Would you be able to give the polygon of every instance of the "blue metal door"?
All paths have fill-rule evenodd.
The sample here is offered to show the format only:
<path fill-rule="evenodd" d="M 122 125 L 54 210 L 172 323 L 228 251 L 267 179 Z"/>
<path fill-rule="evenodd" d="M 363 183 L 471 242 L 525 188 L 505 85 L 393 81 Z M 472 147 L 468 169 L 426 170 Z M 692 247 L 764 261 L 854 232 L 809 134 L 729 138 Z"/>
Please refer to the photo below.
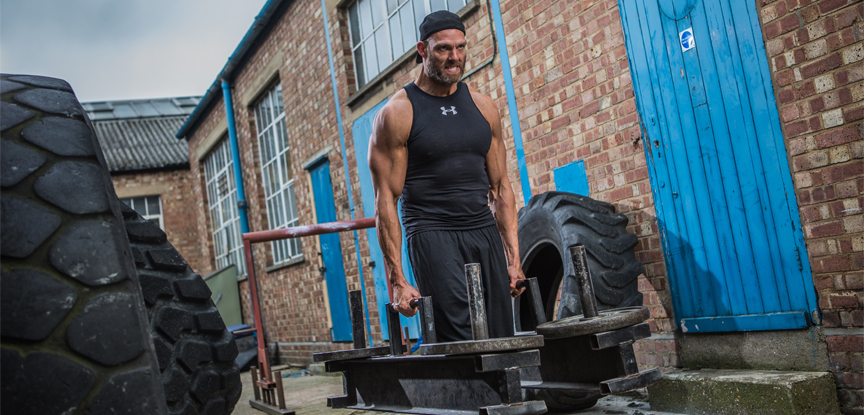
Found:
<path fill-rule="evenodd" d="M 806 327 L 816 313 L 817 305 L 762 38 L 754 2 L 737 0 L 619 0 L 628 56 L 643 130 L 643 137 L 678 326 L 685 332 L 712 332 L 793 329 Z"/>
<path fill-rule="evenodd" d="M 375 213 L 375 197 L 371 173 L 368 166 L 368 147 L 374 119 L 379 110 L 386 104 L 387 100 L 378 104 L 354 121 L 352 125 L 352 134 L 356 157 L 358 176 L 360 181 L 362 206 L 364 217 L 373 217 Z M 388 339 L 389 334 L 384 306 L 389 303 L 387 283 L 385 273 L 383 255 L 378 243 L 377 234 L 375 228 L 368 228 L 366 232 L 370 247 L 370 258 L 372 262 L 372 271 L 379 314 L 380 325 L 384 338 Z M 405 238 L 405 231 L 403 228 L 403 262 L 403 272 L 409 282 L 416 286 L 407 251 L 407 244 Z M 419 317 L 408 318 L 401 316 L 402 327 L 409 327 L 411 337 L 418 338 Z M 401 208 L 397 210 L 401 212 Z"/>
<path fill-rule="evenodd" d="M 333 341 L 352 341 L 352 332 L 345 273 L 339 234 L 335 233 L 327 233 L 319 235 L 324 275 L 327 287 L 327 293 L 330 309 Z M 337 221 L 328 159 L 323 159 L 309 167 L 309 171 L 313 190 L 317 222 L 321 223 Z"/>

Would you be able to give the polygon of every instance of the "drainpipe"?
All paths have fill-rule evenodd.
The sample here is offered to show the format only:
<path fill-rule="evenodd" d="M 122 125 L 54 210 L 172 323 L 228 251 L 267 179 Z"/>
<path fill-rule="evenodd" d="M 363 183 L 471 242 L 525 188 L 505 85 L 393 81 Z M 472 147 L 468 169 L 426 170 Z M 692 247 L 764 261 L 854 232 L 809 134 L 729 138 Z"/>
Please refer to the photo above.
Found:
<path fill-rule="evenodd" d="M 233 106 L 231 92 L 231 86 L 229 82 L 223 78 L 221 83 L 225 108 L 231 155 L 233 162 L 233 169 L 236 188 L 238 210 L 240 222 L 240 230 L 241 234 L 249 232 L 247 209 L 247 205 L 245 196 L 239 148 L 233 112 Z"/>
<path fill-rule="evenodd" d="M 511 124 L 514 140 L 522 192 L 525 205 L 531 197 L 531 189 L 527 169 L 520 125 L 510 64 L 502 18 L 499 0 L 490 0 L 491 13 L 494 21 L 496 36 L 505 86 Z"/>
<path fill-rule="evenodd" d="M 338 86 L 335 73 L 334 59 L 331 44 L 331 37 L 329 31 L 328 14 L 325 0 L 321 0 L 321 6 L 328 58 L 332 90 L 334 101 L 338 132 L 340 140 L 341 154 L 343 165 L 351 220 L 355 221 L 355 208 L 351 183 L 349 173 L 349 166 L 347 158 L 346 143 L 340 102 L 338 92 Z M 371 333 L 370 319 L 363 272 L 363 266 L 360 252 L 359 235 L 357 230 L 353 230 L 353 236 L 357 262 L 357 266 L 364 309 L 364 317 L 366 329 L 368 343 L 368 347 L 372 347 L 373 343 Z"/>

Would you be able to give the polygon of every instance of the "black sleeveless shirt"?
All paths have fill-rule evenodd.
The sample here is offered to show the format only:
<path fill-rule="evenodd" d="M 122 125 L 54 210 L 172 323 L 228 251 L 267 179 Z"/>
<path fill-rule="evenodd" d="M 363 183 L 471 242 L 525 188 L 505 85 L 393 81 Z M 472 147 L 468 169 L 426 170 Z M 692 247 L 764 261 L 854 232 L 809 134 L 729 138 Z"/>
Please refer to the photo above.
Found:
<path fill-rule="evenodd" d="M 492 137 L 491 127 L 473 101 L 468 86 L 460 82 L 455 93 L 445 97 L 439 97 L 428 94 L 412 83 L 404 87 L 413 108 L 413 120 L 407 144 L 408 162 L 405 184 L 402 194 L 403 223 L 408 237 L 419 232 L 429 230 L 458 230 L 475 229 L 495 224 L 488 202 L 489 182 L 485 164 Z"/>

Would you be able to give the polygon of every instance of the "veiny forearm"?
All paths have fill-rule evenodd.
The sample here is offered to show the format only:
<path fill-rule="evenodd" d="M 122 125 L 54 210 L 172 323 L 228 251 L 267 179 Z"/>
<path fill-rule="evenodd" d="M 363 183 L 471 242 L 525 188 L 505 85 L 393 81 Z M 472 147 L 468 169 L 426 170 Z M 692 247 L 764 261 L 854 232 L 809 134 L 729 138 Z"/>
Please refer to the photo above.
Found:
<path fill-rule="evenodd" d="M 379 243 L 384 259 L 387 278 L 391 285 L 405 283 L 405 278 L 402 272 L 401 254 L 402 246 L 402 232 L 396 209 L 396 201 L 391 195 L 377 194 L 376 199 L 376 224 Z"/>
<path fill-rule="evenodd" d="M 495 217 L 498 229 L 501 235 L 505 250 L 508 266 L 517 268 L 521 267 L 519 252 L 517 225 L 517 220 L 515 196 L 508 182 L 502 181 L 491 193 L 493 203 L 495 211 Z"/>

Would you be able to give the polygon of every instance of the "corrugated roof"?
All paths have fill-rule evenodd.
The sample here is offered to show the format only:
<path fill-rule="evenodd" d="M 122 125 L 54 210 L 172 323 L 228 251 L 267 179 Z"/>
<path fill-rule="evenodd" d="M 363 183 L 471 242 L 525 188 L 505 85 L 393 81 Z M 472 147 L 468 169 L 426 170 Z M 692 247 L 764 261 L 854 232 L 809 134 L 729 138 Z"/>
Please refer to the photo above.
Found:
<path fill-rule="evenodd" d="M 92 122 L 109 169 L 113 173 L 152 170 L 171 170 L 188 167 L 188 153 L 187 142 L 175 139 L 174 134 L 180 127 L 199 101 L 199 97 L 180 97 L 174 98 L 110 101 L 82 103 Z"/>

